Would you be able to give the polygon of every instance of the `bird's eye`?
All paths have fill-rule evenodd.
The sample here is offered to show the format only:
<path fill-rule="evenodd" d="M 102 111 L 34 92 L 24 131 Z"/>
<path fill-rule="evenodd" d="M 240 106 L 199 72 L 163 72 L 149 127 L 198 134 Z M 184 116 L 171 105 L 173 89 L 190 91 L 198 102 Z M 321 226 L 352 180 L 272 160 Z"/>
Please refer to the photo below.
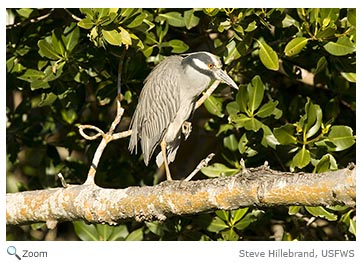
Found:
<path fill-rule="evenodd" d="M 209 63 L 208 66 L 209 69 L 211 69 L 215 66 L 213 64 Z"/>

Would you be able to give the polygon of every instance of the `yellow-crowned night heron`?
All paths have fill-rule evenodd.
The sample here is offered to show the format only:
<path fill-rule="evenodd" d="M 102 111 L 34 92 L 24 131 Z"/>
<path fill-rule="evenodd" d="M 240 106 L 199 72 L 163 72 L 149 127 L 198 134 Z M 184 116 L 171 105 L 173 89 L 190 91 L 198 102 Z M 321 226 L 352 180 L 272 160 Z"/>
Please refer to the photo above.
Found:
<path fill-rule="evenodd" d="M 168 165 L 170 162 L 174 161 L 176 153 L 179 147 L 182 136 L 182 128 L 189 124 L 187 120 L 194 110 L 196 101 L 200 95 L 208 86 L 212 79 L 219 80 L 237 89 L 239 88 L 232 79 L 221 69 L 222 65 L 220 59 L 216 56 L 207 52 L 196 52 L 188 54 L 171 56 L 166 58 L 154 68 L 144 82 L 144 86 L 140 95 L 138 103 L 130 125 L 132 132 L 129 145 L 129 150 L 136 153 L 138 140 L 140 139 L 145 164 L 148 165 L 150 159 L 154 151 L 159 143 L 161 147 L 161 151 L 158 155 L 156 161 L 159 168 L 164 161 L 167 179 L 172 180 Z M 183 132 L 186 134 L 190 132 Z"/>

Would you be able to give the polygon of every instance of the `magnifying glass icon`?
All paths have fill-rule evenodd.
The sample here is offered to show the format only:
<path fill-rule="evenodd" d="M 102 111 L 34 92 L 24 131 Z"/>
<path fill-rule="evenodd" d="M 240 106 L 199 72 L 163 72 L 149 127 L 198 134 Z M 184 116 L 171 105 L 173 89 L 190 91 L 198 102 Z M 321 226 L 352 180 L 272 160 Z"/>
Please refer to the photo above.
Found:
<path fill-rule="evenodd" d="M 9 246 L 7 249 L 7 253 L 10 255 L 15 255 L 20 261 L 21 259 L 21 257 L 17 255 L 19 254 L 16 253 L 16 248 L 13 246 Z"/>

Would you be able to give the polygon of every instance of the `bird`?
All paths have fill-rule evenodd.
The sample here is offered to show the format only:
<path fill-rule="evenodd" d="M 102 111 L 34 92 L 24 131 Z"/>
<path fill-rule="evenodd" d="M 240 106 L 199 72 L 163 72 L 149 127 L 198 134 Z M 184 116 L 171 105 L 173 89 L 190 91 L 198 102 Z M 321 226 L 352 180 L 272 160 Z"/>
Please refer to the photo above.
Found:
<path fill-rule="evenodd" d="M 167 180 L 172 180 L 168 164 L 174 161 L 176 154 L 181 142 L 182 132 L 185 137 L 189 136 L 191 124 L 188 120 L 195 109 L 195 104 L 202 93 L 210 84 L 212 80 L 219 80 L 238 90 L 238 86 L 222 68 L 222 64 L 219 57 L 211 53 L 204 51 L 178 55 L 172 55 L 166 58 L 157 65 L 154 68 L 146 78 L 134 113 L 130 123 L 131 134 L 128 148 L 130 152 L 137 154 L 137 146 L 140 141 L 144 162 L 147 166 L 157 146 L 160 145 L 161 149 L 156 159 L 157 166 L 160 167 L 164 162 Z"/>

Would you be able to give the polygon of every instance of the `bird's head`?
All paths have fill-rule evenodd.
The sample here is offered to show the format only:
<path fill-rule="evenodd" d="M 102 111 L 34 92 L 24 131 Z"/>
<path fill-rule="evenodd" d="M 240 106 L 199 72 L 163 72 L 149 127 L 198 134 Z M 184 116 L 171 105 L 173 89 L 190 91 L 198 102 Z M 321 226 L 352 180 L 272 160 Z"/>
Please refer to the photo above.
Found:
<path fill-rule="evenodd" d="M 192 67 L 197 71 L 203 74 L 208 76 L 213 79 L 219 80 L 234 88 L 238 90 L 238 86 L 236 84 L 222 68 L 222 63 L 218 56 L 212 54 L 208 52 L 197 52 L 193 53 L 185 54 L 182 63 L 183 66 L 188 66 Z"/>

